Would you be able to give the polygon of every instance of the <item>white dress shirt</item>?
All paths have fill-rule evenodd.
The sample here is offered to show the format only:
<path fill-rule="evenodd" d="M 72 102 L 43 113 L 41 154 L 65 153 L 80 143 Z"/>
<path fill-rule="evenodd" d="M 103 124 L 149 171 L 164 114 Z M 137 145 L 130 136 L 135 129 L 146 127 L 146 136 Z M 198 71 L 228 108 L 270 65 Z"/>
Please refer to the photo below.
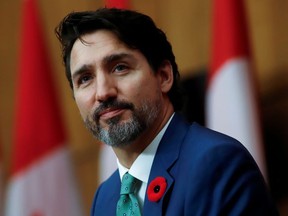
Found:
<path fill-rule="evenodd" d="M 123 175 L 127 172 L 142 182 L 141 186 L 139 190 L 136 194 L 141 208 L 142 209 L 144 205 L 145 194 L 149 177 L 152 165 L 157 149 L 162 138 L 174 114 L 173 114 L 165 125 L 162 129 L 154 139 L 135 160 L 130 169 L 128 169 L 121 164 L 117 158 L 117 162 L 119 170 L 120 177 L 122 180 Z"/>

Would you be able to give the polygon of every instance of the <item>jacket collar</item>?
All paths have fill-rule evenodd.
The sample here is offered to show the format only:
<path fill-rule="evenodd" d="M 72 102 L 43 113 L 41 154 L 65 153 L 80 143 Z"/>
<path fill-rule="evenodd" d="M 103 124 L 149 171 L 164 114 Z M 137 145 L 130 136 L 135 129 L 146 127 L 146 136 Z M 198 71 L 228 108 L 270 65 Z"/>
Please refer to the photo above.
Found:
<path fill-rule="evenodd" d="M 154 159 L 151 171 L 149 178 L 147 189 L 148 189 L 149 185 L 153 179 L 160 176 L 166 178 L 167 186 L 166 191 L 161 199 L 157 202 L 152 202 L 148 200 L 147 192 L 145 198 L 143 211 L 143 215 L 162 215 L 163 203 L 164 200 L 169 198 L 168 195 L 170 190 L 172 190 L 174 182 L 174 179 L 169 172 L 169 170 L 177 160 L 179 156 L 180 148 L 189 126 L 182 118 L 179 114 L 175 114 L 162 139 L 160 143 Z"/>

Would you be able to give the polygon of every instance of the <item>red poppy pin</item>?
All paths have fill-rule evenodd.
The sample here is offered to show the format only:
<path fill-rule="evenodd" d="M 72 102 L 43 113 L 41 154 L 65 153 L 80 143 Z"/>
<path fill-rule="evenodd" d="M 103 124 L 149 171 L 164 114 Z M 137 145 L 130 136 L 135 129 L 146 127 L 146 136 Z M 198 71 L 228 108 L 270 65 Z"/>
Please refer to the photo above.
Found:
<path fill-rule="evenodd" d="M 157 177 L 153 180 L 152 180 L 148 187 L 147 193 L 148 197 L 148 200 L 152 202 L 156 202 L 161 199 L 165 192 L 167 186 L 166 179 L 163 177 Z"/>

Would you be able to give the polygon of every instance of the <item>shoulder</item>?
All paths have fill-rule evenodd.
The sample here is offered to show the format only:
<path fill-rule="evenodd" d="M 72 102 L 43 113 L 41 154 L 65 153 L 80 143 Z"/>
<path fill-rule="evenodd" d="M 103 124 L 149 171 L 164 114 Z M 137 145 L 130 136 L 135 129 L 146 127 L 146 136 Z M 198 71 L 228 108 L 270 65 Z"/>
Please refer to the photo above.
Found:
<path fill-rule="evenodd" d="M 221 133 L 212 130 L 202 126 L 196 123 L 193 123 L 190 127 L 187 133 L 182 147 L 185 148 L 191 148 L 191 150 L 196 150 L 197 148 L 198 154 L 202 152 L 204 153 L 208 151 L 212 151 L 216 153 L 220 151 L 224 153 L 226 151 L 231 151 L 237 153 L 241 153 L 251 158 L 250 154 L 243 144 L 242 144 L 237 140 L 231 137 Z"/>
<path fill-rule="evenodd" d="M 208 164 L 211 163 L 214 165 L 221 164 L 221 160 L 222 162 L 227 164 L 227 160 L 235 159 L 230 162 L 234 164 L 234 160 L 238 159 L 240 163 L 240 160 L 249 161 L 253 167 L 257 167 L 252 157 L 245 147 L 241 143 L 235 139 L 231 137 L 221 133 L 212 130 L 202 126 L 197 123 L 188 124 L 179 114 L 175 114 L 161 142 L 157 153 L 159 154 L 165 152 L 165 158 L 170 154 L 173 159 L 175 155 L 179 155 L 179 160 L 185 160 L 188 166 L 193 166 L 199 162 L 204 166 L 207 161 L 207 166 L 212 166 Z"/>
<path fill-rule="evenodd" d="M 199 125 L 197 123 L 193 123 L 190 127 L 189 131 L 186 136 L 185 140 L 182 144 L 181 149 L 182 155 L 193 155 L 192 164 L 197 166 L 206 167 L 205 174 L 211 177 L 221 175 L 222 178 L 231 175 L 235 175 L 235 171 L 239 175 L 249 175 L 253 173 L 260 179 L 262 176 L 258 167 L 255 161 L 244 145 L 237 140 L 231 137 L 226 135 L 209 129 Z M 240 174 L 242 170 L 244 173 Z M 233 172 L 233 174 L 228 172 Z"/>
<path fill-rule="evenodd" d="M 218 207 L 210 208 L 214 213 L 221 212 L 225 215 L 233 215 L 241 212 L 245 215 L 277 215 L 275 208 L 271 199 L 269 191 L 263 177 L 255 161 L 246 148 L 240 142 L 233 138 L 198 125 L 197 123 L 193 123 L 189 129 L 182 144 L 179 159 L 182 168 L 185 170 L 186 181 L 193 181 L 193 189 L 195 193 L 191 193 L 192 189 L 187 192 L 190 199 L 196 202 L 201 196 L 204 200 L 212 194 L 214 198 L 210 204 Z M 242 208 L 236 209 L 235 206 L 241 206 Z"/>
<path fill-rule="evenodd" d="M 167 135 L 168 133 L 170 138 L 173 134 L 178 136 L 181 135 L 181 138 L 184 138 L 184 142 L 193 142 L 194 145 L 201 142 L 203 145 L 203 141 L 206 144 L 201 146 L 203 147 L 207 147 L 217 145 L 221 145 L 225 143 L 229 143 L 230 145 L 241 146 L 243 145 L 240 143 L 235 139 L 231 137 L 221 133 L 214 131 L 203 126 L 195 122 L 191 124 L 188 123 L 182 116 L 177 113 L 176 113 L 173 118 L 167 130 Z"/>
<path fill-rule="evenodd" d="M 181 144 L 179 156 L 179 164 L 187 170 L 190 170 L 191 179 L 199 179 L 198 185 L 200 189 L 208 185 L 231 185 L 230 182 L 234 187 L 238 181 L 239 182 L 252 186 L 252 182 L 261 182 L 264 189 L 265 183 L 260 171 L 254 159 L 245 147 L 237 140 L 231 137 L 204 127 L 196 123 L 190 124 L 190 126 Z"/>
<path fill-rule="evenodd" d="M 216 143 L 223 142 L 234 143 L 237 145 L 241 144 L 235 139 L 229 136 L 216 131 L 210 129 L 200 125 L 198 123 L 194 122 L 195 123 L 192 123 L 189 129 L 189 133 L 188 134 L 192 136 L 195 136 L 195 138 L 198 138 L 209 143 Z"/>
<path fill-rule="evenodd" d="M 119 197 L 120 191 L 120 185 L 121 183 L 118 168 L 107 180 L 100 184 L 94 196 L 94 197 L 91 210 L 91 216 L 97 215 L 101 215 L 101 213 L 109 211 L 112 211 L 112 216 L 114 213 L 114 209 L 116 209 L 116 205 L 117 202 Z M 115 208 L 111 210 L 111 206 L 114 206 Z M 105 209 L 105 211 L 102 210 Z"/>

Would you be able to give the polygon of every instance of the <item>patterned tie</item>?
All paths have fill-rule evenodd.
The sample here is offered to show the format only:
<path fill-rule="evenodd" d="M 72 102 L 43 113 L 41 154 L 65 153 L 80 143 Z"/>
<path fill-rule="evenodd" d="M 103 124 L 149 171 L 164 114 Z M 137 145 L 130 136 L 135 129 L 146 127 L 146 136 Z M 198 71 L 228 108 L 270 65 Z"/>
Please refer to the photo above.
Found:
<path fill-rule="evenodd" d="M 136 179 L 127 172 L 122 178 L 122 182 L 120 194 L 120 198 L 117 204 L 117 216 L 141 216 L 141 214 L 138 202 L 136 197 L 134 193 L 137 186 L 140 181 Z"/>

